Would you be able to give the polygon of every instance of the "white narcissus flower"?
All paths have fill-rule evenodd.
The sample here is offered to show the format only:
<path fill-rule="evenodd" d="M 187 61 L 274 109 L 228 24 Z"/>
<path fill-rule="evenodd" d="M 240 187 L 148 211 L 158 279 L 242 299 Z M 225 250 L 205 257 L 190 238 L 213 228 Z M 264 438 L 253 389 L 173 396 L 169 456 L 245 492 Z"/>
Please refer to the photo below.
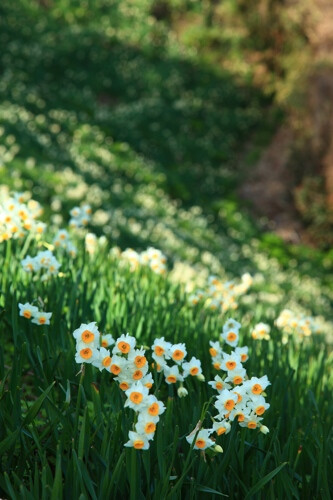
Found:
<path fill-rule="evenodd" d="M 264 323 L 258 323 L 254 328 L 251 335 L 253 339 L 258 340 L 267 340 L 271 339 L 269 334 L 271 329 L 269 325 Z"/>
<path fill-rule="evenodd" d="M 23 304 L 19 303 L 18 305 L 20 310 L 20 316 L 22 316 L 28 319 L 29 319 L 38 313 L 38 308 L 28 303 Z"/>
<path fill-rule="evenodd" d="M 237 369 L 229 371 L 228 372 L 228 376 L 225 380 L 226 382 L 230 382 L 234 384 L 235 385 L 239 385 L 243 383 L 245 379 L 246 375 L 246 370 L 243 368 L 237 368 Z"/>
<path fill-rule="evenodd" d="M 234 352 L 230 354 L 223 353 L 223 356 L 221 365 L 221 369 L 225 371 L 233 371 L 236 369 L 242 368 L 241 359 L 240 355 L 239 355 Z"/>
<path fill-rule="evenodd" d="M 171 346 L 170 351 L 171 356 L 174 361 L 178 364 L 181 364 L 186 356 L 187 353 L 185 344 L 183 343 L 179 343 Z"/>
<path fill-rule="evenodd" d="M 182 382 L 184 380 L 182 375 L 180 375 L 178 366 L 176 365 L 169 367 L 170 366 L 165 366 L 163 370 L 164 370 L 165 380 L 167 384 L 175 384 L 177 381 Z"/>
<path fill-rule="evenodd" d="M 232 328 L 222 332 L 221 336 L 220 334 L 220 338 L 224 340 L 226 343 L 232 347 L 236 347 L 238 343 L 239 337 L 239 335 L 238 330 Z"/>
<path fill-rule="evenodd" d="M 217 397 L 215 402 L 215 406 L 220 413 L 222 415 L 227 413 L 231 411 L 234 407 L 237 402 L 238 399 L 237 394 L 226 389 L 224 389 Z"/>
<path fill-rule="evenodd" d="M 249 392 L 256 396 L 261 394 L 266 388 L 270 383 L 267 377 L 267 375 L 264 376 L 260 378 L 254 377 L 244 383 Z"/>
<path fill-rule="evenodd" d="M 216 420 L 213 424 L 213 429 L 217 434 L 218 436 L 229 433 L 231 429 L 231 426 L 227 419 L 225 419 L 219 422 L 217 421 Z"/>
<path fill-rule="evenodd" d="M 135 382 L 125 393 L 128 399 L 126 401 L 124 406 L 129 407 L 137 411 L 141 410 L 143 407 L 147 406 L 148 389 L 144 386 L 143 386 L 141 382 Z"/>
<path fill-rule="evenodd" d="M 98 350 L 98 356 L 92 361 L 92 365 L 99 369 L 101 371 L 105 369 L 109 369 L 112 361 L 110 354 L 110 352 L 106 349 L 102 347 Z"/>
<path fill-rule="evenodd" d="M 162 401 L 158 400 L 155 395 L 149 395 L 146 400 L 146 406 L 144 410 L 146 412 L 151 416 L 155 417 L 160 415 L 164 412 L 166 408 Z"/>
<path fill-rule="evenodd" d="M 132 447 L 139 450 L 141 449 L 146 451 L 149 447 L 149 441 L 147 436 L 145 435 L 141 435 L 136 432 L 132 431 L 129 431 L 129 441 L 123 446 L 128 447 Z"/>
<path fill-rule="evenodd" d="M 221 393 L 223 389 L 230 389 L 231 387 L 231 385 L 227 383 L 218 375 L 216 375 L 213 381 L 209 381 L 208 384 L 210 385 L 220 393 Z"/>
<path fill-rule="evenodd" d="M 187 443 L 192 444 L 195 438 L 194 447 L 192 448 L 197 449 L 204 450 L 210 447 L 216 443 L 208 437 L 210 436 L 210 435 L 213 431 L 213 429 L 201 429 L 197 435 L 196 437 L 196 433 L 192 433 L 186 437 Z"/>
<path fill-rule="evenodd" d="M 166 359 L 170 359 L 170 350 L 172 346 L 172 344 L 171 343 L 164 340 L 164 337 L 156 339 L 151 347 L 153 351 L 156 358 L 164 357 Z"/>
<path fill-rule="evenodd" d="M 92 322 L 88 324 L 81 324 L 80 327 L 73 332 L 73 336 L 76 340 L 79 346 L 84 345 L 96 348 L 100 347 L 99 346 L 99 342 L 100 334 L 97 327 L 96 322 Z"/>
<path fill-rule="evenodd" d="M 39 325 L 49 325 L 50 323 L 50 319 L 52 315 L 52 312 L 46 313 L 48 312 L 35 312 L 33 316 L 32 323 Z"/>
<path fill-rule="evenodd" d="M 89 347 L 84 347 L 81 349 L 77 350 L 75 357 L 76 364 L 77 363 L 87 363 L 91 364 L 98 356 L 98 349 L 93 348 Z"/>
<path fill-rule="evenodd" d="M 232 318 L 231 318 L 227 320 L 223 327 L 223 332 L 226 332 L 230 330 L 234 330 L 237 334 L 241 326 L 241 324 Z"/>
<path fill-rule="evenodd" d="M 198 359 L 194 357 L 193 356 L 189 362 L 184 362 L 182 366 L 183 370 L 183 376 L 184 378 L 188 376 L 188 375 L 195 376 L 200 375 L 202 372 L 201 365 L 201 361 Z"/>
<path fill-rule="evenodd" d="M 105 335 L 101 335 L 101 346 L 105 348 L 110 346 L 114 344 L 115 342 L 111 334 L 103 334 Z"/>
<path fill-rule="evenodd" d="M 122 334 L 116 341 L 112 351 L 113 354 L 127 354 L 131 351 L 130 350 L 135 348 L 136 343 L 136 339 L 128 334 Z"/>

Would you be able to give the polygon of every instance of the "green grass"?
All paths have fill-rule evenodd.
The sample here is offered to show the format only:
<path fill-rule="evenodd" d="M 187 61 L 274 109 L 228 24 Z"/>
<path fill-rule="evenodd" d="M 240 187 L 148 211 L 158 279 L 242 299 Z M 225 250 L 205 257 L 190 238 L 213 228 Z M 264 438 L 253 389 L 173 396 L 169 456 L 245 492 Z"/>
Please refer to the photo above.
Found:
<path fill-rule="evenodd" d="M 281 333 L 274 328 L 271 341 L 259 343 L 249 338 L 248 306 L 241 306 L 235 316 L 243 323 L 241 344 L 250 346 L 250 359 L 246 369 L 250 376 L 267 374 L 273 385 L 267 390 L 270 407 L 264 421 L 271 433 L 263 437 L 259 432 L 240 429 L 235 423 L 230 434 L 217 440 L 224 450 L 224 454 L 190 452 L 185 437 L 197 424 L 204 404 L 213 394 L 206 384 L 195 381 L 188 383 L 189 396 L 182 400 L 162 383 L 156 395 L 167 403 L 167 413 L 162 416 L 153 444 L 147 452 L 123 449 L 133 418 L 133 411 L 123 408 L 124 398 L 111 376 L 87 365 L 83 376 L 78 375 L 79 367 L 74 361 L 75 347 L 71 332 L 83 322 L 96 321 L 101 330 L 111 332 L 115 337 L 128 330 L 143 345 L 150 345 L 155 337 L 164 336 L 173 342 L 186 342 L 189 353 L 202 359 L 206 381 L 214 377 L 208 352 L 208 339 L 216 339 L 223 321 L 217 313 L 189 306 L 182 287 L 143 268 L 135 273 L 120 267 L 118 261 L 107 257 L 107 248 L 91 258 L 82 251 L 74 262 L 62 259 L 63 277 L 56 277 L 47 282 L 34 281 L 21 270 L 18 258 L 19 245 L 15 244 L 4 268 L 1 282 L 7 281 L 6 289 L 2 286 L 2 341 L 0 356 L 1 400 L 1 422 L 0 441 L 1 459 L 0 492 L 11 498 L 54 498 L 86 497 L 101 498 L 118 496 L 136 498 L 201 498 L 205 492 L 213 498 L 219 492 L 234 498 L 279 498 L 283 496 L 299 498 L 329 498 L 329 482 L 331 435 L 330 424 L 332 377 L 328 369 L 332 362 L 322 337 L 318 335 L 299 346 L 292 339 L 288 345 L 281 345 Z M 51 326 L 39 327 L 18 316 L 17 302 L 31 301 L 41 296 L 46 310 L 54 312 Z"/>

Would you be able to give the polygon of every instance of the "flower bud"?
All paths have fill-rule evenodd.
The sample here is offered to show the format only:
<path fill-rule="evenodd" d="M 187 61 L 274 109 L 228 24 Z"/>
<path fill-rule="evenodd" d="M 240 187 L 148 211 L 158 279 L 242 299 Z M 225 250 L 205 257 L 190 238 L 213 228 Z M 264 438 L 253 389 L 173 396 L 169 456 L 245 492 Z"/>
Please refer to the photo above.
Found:
<path fill-rule="evenodd" d="M 205 381 L 205 377 L 202 373 L 198 375 L 197 376 L 196 378 L 201 382 L 204 382 Z"/>
<path fill-rule="evenodd" d="M 216 452 L 219 453 L 223 453 L 223 448 L 219 445 L 214 445 L 216 446 L 212 449 Z"/>
<path fill-rule="evenodd" d="M 185 397 L 188 395 L 188 391 L 182 386 L 180 386 L 177 391 L 177 393 L 180 398 Z"/>
<path fill-rule="evenodd" d="M 262 425 L 259 430 L 264 434 L 270 433 L 269 432 L 269 428 L 263 425 Z"/>

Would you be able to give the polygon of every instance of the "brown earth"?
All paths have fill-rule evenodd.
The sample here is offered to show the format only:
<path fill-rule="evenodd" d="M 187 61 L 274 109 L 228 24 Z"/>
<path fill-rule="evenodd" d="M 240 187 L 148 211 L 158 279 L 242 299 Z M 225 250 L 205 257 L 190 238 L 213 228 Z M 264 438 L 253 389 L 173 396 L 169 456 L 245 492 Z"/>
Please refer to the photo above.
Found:
<path fill-rule="evenodd" d="M 308 37 L 313 56 L 313 70 L 309 78 L 302 127 L 306 131 L 308 138 L 304 145 L 306 149 L 307 167 L 297 167 L 302 173 L 302 168 L 312 175 L 319 175 L 324 178 L 326 191 L 327 211 L 333 210 L 333 0 L 314 0 L 313 22 L 308 33 Z M 311 238 L 303 224 L 295 207 L 293 193 L 297 188 L 290 164 L 290 157 L 294 146 L 295 134 L 291 125 L 285 124 L 277 131 L 269 145 L 241 187 L 240 196 L 251 203 L 255 213 L 268 219 L 268 227 L 288 242 L 312 244 Z"/>

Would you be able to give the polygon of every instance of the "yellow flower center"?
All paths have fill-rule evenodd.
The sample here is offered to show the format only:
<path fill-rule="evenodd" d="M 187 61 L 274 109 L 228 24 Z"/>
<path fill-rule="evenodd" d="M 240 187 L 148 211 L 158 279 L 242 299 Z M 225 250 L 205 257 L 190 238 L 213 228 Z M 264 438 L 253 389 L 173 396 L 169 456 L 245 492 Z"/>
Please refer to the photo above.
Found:
<path fill-rule="evenodd" d="M 80 356 L 85 359 L 90 359 L 92 356 L 92 350 L 90 348 L 87 348 L 80 350 Z"/>
<path fill-rule="evenodd" d="M 231 342 L 235 341 L 237 339 L 237 335 L 233 332 L 229 332 L 227 336 L 227 340 Z"/>
<path fill-rule="evenodd" d="M 135 391 L 130 394 L 130 399 L 133 403 L 138 404 L 140 404 L 142 402 L 143 398 L 143 394 L 139 392 L 135 392 Z"/>
<path fill-rule="evenodd" d="M 184 358 L 184 352 L 178 349 L 176 349 L 173 354 L 172 357 L 175 360 L 180 360 Z"/>
<path fill-rule="evenodd" d="M 139 368 L 140 368 L 144 366 L 145 365 L 147 360 L 146 360 L 145 356 L 136 356 L 134 362 L 138 369 Z"/>
<path fill-rule="evenodd" d="M 166 380 L 171 383 L 176 383 L 177 381 L 177 377 L 173 375 L 169 375 Z"/>
<path fill-rule="evenodd" d="M 244 362 L 248 359 L 248 355 L 246 354 L 241 354 L 241 361 Z"/>
<path fill-rule="evenodd" d="M 129 388 L 129 384 L 126 382 L 121 382 L 119 385 L 120 389 L 124 391 L 125 391 Z"/>
<path fill-rule="evenodd" d="M 211 347 L 209 350 L 210 355 L 213 357 L 215 357 L 217 354 L 217 350 L 215 348 Z"/>
<path fill-rule="evenodd" d="M 133 374 L 132 378 L 135 380 L 140 380 L 143 376 L 143 374 L 141 370 L 136 370 Z"/>
<path fill-rule="evenodd" d="M 127 354 L 130 350 L 130 345 L 126 342 L 122 341 L 117 344 L 118 348 L 122 353 Z"/>
<path fill-rule="evenodd" d="M 140 440 L 135 440 L 133 444 L 133 447 L 136 449 L 142 449 L 144 446 L 144 441 Z"/>
<path fill-rule="evenodd" d="M 245 418 L 244 414 L 240 413 L 238 414 L 237 415 L 238 422 L 242 422 L 246 419 Z"/>
<path fill-rule="evenodd" d="M 120 365 L 112 364 L 110 368 L 111 373 L 115 374 L 113 375 L 117 375 L 121 372 L 121 368 L 118 366 Z"/>
<path fill-rule="evenodd" d="M 260 395 L 263 390 L 260 384 L 254 384 L 251 390 L 252 390 L 252 393 L 256 395 Z"/>
<path fill-rule="evenodd" d="M 103 359 L 102 364 L 105 368 L 106 367 L 110 366 L 111 362 L 112 361 L 110 356 L 107 356 Z"/>
<path fill-rule="evenodd" d="M 236 385 L 238 385 L 242 383 L 243 379 L 241 376 L 235 376 L 233 380 L 233 383 Z"/>
<path fill-rule="evenodd" d="M 236 362 L 234 361 L 227 361 L 226 364 L 226 366 L 228 370 L 232 370 L 236 368 Z"/>
<path fill-rule="evenodd" d="M 255 421 L 250 421 L 247 425 L 248 428 L 250 429 L 254 429 L 258 426 L 257 425 Z"/>
<path fill-rule="evenodd" d="M 225 408 L 230 411 L 231 410 L 234 408 L 235 404 L 234 400 L 230 399 L 231 400 L 227 400 L 224 405 Z"/>
<path fill-rule="evenodd" d="M 32 315 L 30 311 L 29 310 L 25 310 L 23 313 L 23 316 L 28 319 L 30 319 Z"/>
<path fill-rule="evenodd" d="M 199 371 L 199 368 L 198 367 L 194 367 L 190 369 L 190 374 L 193 376 L 197 375 Z"/>
<path fill-rule="evenodd" d="M 213 367 L 217 370 L 219 370 L 221 365 L 219 362 L 217 362 L 213 364 Z"/>
<path fill-rule="evenodd" d="M 81 333 L 81 338 L 84 343 L 90 343 L 94 340 L 95 336 L 92 332 L 88 330 L 84 330 L 82 334 Z"/>
<path fill-rule="evenodd" d="M 145 433 L 148 434 L 155 432 L 156 428 L 156 427 L 155 423 L 151 422 L 148 422 L 145 426 Z"/>
<path fill-rule="evenodd" d="M 46 318 L 42 316 L 38 319 L 38 320 L 40 324 L 45 324 L 46 322 Z"/>
<path fill-rule="evenodd" d="M 101 344 L 102 348 L 103 346 L 104 348 L 108 346 L 108 342 L 106 340 L 102 340 Z"/>
<path fill-rule="evenodd" d="M 159 412 L 159 407 L 158 403 L 154 402 L 148 409 L 148 413 L 153 416 L 157 416 Z"/>
<path fill-rule="evenodd" d="M 260 416 L 261 415 L 265 412 L 265 408 L 262 404 L 261 406 L 259 406 L 255 409 L 255 413 Z"/>
<path fill-rule="evenodd" d="M 226 432 L 226 428 L 225 427 L 221 427 L 217 429 L 217 435 L 219 436 L 225 433 Z"/>
<path fill-rule="evenodd" d="M 204 439 L 200 438 L 198 439 L 197 439 L 196 443 L 195 443 L 197 447 L 201 449 L 205 447 L 206 445 L 206 441 Z"/>
<path fill-rule="evenodd" d="M 223 388 L 223 383 L 221 382 L 217 382 L 216 385 L 216 389 L 218 390 L 222 390 Z"/>

